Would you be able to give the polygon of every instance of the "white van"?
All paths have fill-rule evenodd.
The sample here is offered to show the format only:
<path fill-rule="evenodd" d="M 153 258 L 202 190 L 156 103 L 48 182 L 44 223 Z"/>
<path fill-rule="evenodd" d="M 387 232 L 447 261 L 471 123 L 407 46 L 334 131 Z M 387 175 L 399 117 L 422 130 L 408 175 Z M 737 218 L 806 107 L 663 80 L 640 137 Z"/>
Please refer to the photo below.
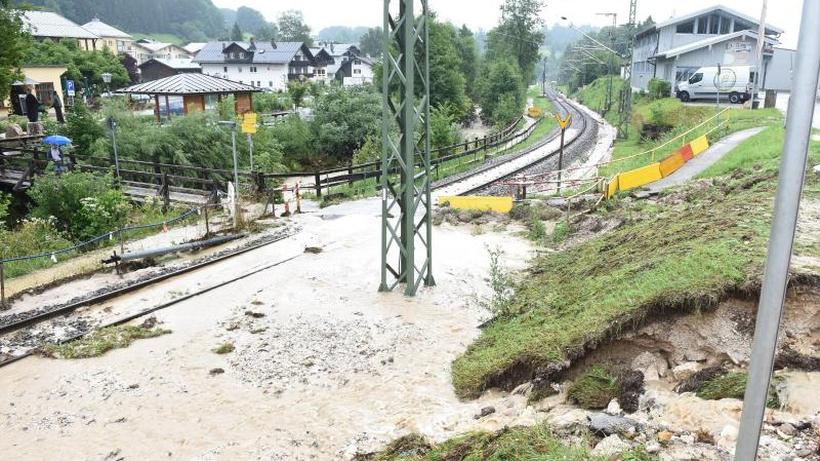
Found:
<path fill-rule="evenodd" d="M 722 98 L 726 95 L 731 103 L 743 103 L 751 98 L 753 75 L 753 67 L 749 66 L 727 67 L 703 67 L 698 69 L 688 80 L 677 83 L 675 91 L 678 98 L 684 102 L 697 99 L 716 99 L 719 90 Z"/>

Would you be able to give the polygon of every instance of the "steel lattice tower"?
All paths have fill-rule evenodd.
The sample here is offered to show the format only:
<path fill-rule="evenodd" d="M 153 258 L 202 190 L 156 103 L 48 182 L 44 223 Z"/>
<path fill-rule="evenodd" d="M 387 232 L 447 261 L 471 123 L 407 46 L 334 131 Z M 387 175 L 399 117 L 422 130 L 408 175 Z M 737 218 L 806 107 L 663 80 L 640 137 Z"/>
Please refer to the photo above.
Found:
<path fill-rule="evenodd" d="M 428 4 L 428 0 L 384 0 L 384 14 L 383 95 L 384 99 L 382 137 L 383 143 L 381 184 L 382 202 L 381 283 L 379 291 L 390 291 L 400 284 L 405 284 L 405 294 L 413 297 L 423 282 L 426 287 L 436 285 L 432 273 L 432 215 L 430 168 Z M 417 16 L 413 6 L 420 3 L 422 11 Z M 417 256 L 423 260 L 417 265 Z"/>
<path fill-rule="evenodd" d="M 621 92 L 620 115 L 618 133 L 622 138 L 627 138 L 632 115 L 632 89 L 631 85 L 634 47 L 634 35 L 636 31 L 637 23 L 637 0 L 630 0 L 629 19 L 627 26 L 631 36 L 628 45 L 628 49 L 626 55 L 626 65 L 624 68 L 624 76 L 625 84 Z"/>

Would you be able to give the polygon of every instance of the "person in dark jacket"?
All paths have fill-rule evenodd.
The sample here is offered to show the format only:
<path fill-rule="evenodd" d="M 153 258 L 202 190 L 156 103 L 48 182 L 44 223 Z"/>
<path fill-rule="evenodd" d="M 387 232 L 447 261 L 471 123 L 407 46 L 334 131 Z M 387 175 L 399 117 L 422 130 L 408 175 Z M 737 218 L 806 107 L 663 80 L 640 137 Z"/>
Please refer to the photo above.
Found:
<path fill-rule="evenodd" d="M 65 123 L 63 112 L 63 105 L 61 100 L 56 90 L 52 95 L 52 106 L 55 110 L 55 112 L 58 123 L 63 124 Z"/>
<path fill-rule="evenodd" d="M 30 87 L 26 89 L 27 95 L 25 101 L 26 107 L 26 111 L 29 122 L 38 122 L 40 106 L 40 103 L 37 98 L 33 93 Z"/>

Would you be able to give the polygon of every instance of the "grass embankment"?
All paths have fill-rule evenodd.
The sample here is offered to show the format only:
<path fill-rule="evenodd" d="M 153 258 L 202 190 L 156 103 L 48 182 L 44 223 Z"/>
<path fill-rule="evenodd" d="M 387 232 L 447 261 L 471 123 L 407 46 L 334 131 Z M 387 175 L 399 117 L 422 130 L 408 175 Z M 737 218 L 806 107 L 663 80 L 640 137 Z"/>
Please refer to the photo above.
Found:
<path fill-rule="evenodd" d="M 716 187 L 693 193 L 682 203 L 651 206 L 639 202 L 619 211 L 617 218 L 626 220 L 621 227 L 601 237 L 560 252 L 541 257 L 518 288 L 509 311 L 521 314 L 495 320 L 453 365 L 453 381 L 457 394 L 464 398 L 474 397 L 487 388 L 497 386 L 508 388 L 541 374 L 550 375 L 561 371 L 566 361 L 580 354 L 588 344 L 602 341 L 631 322 L 659 310 L 682 310 L 711 305 L 728 292 L 756 279 L 765 247 L 771 203 L 773 178 L 750 177 L 726 182 Z"/>
<path fill-rule="evenodd" d="M 570 446 L 564 443 L 544 425 L 529 428 L 506 429 L 496 433 L 476 433 L 452 439 L 439 445 L 432 445 L 419 435 L 412 435 L 396 440 L 381 452 L 357 457 L 356 461 L 448 461 L 489 460 L 542 461 L 603 461 L 611 458 L 594 456 L 584 447 Z M 633 449 L 621 454 L 618 459 L 633 461 L 650 461 L 656 459 L 649 455 L 642 449 Z"/>
<path fill-rule="evenodd" d="M 603 219 L 623 219 L 623 225 L 611 232 L 558 253 L 543 255 L 518 287 L 509 312 L 518 314 L 500 318 L 483 331 L 481 336 L 453 365 L 453 382 L 458 395 L 464 398 L 475 397 L 483 390 L 494 386 L 509 387 L 539 375 L 559 373 L 565 366 L 565 362 L 582 353 L 586 346 L 605 339 L 629 324 L 655 312 L 671 312 L 713 305 L 727 293 L 752 286 L 759 281 L 767 241 L 783 133 L 782 127 L 774 126 L 744 143 L 706 172 L 704 176 L 733 173 L 713 179 L 714 185 L 669 192 L 676 194 L 676 200 L 664 200 L 659 205 L 642 202 L 611 202 L 610 209 L 597 213 Z M 811 142 L 809 167 L 820 163 L 820 142 Z M 812 197 L 820 184 L 820 178 L 811 173 L 807 178 L 806 192 Z M 796 245 L 796 254 L 817 257 L 817 248 Z"/>

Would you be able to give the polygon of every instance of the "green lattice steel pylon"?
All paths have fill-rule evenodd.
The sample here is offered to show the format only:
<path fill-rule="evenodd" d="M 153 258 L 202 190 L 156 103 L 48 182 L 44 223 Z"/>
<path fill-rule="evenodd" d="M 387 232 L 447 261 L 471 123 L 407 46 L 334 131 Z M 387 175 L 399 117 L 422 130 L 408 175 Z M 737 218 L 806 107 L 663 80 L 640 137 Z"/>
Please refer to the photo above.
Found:
<path fill-rule="evenodd" d="M 384 102 L 382 136 L 383 142 L 381 186 L 382 190 L 381 291 L 391 291 L 400 284 L 405 284 L 405 295 L 414 296 L 423 282 L 427 286 L 436 285 L 432 273 L 432 243 L 429 116 L 429 59 L 428 0 L 384 0 L 384 13 L 383 94 Z M 414 3 L 421 3 L 421 14 L 415 15 Z M 417 264 L 419 257 L 423 258 L 423 263 Z"/>

